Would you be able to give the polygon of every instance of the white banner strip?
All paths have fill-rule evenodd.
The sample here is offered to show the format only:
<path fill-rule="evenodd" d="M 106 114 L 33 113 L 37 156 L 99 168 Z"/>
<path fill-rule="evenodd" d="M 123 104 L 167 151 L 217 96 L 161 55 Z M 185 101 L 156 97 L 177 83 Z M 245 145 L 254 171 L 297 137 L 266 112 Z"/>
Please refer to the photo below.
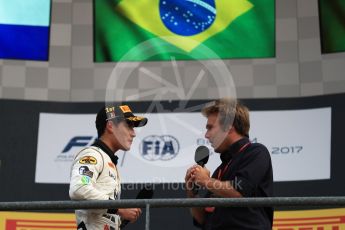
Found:
<path fill-rule="evenodd" d="M 331 141 L 331 108 L 319 108 L 317 109 L 273 111 L 254 111 L 250 112 L 251 126 L 250 136 L 252 141 L 264 144 L 271 153 L 274 173 L 274 181 L 296 181 L 330 179 L 331 155 L 330 145 Z M 116 153 L 119 157 L 118 167 L 121 174 L 123 183 L 161 183 L 184 182 L 184 178 L 187 168 L 194 164 L 194 157 L 195 149 L 200 145 L 205 145 L 211 148 L 204 137 L 206 120 L 200 113 L 154 113 L 145 115 L 150 120 L 145 127 L 136 129 L 136 137 L 132 145 L 131 150 L 125 153 L 121 151 Z M 96 137 L 96 130 L 94 126 L 95 114 L 58 114 L 40 113 L 35 183 L 69 183 L 70 169 L 74 155 L 82 148 L 93 143 Z M 212 172 L 220 163 L 219 155 L 213 152 L 206 167 Z"/>

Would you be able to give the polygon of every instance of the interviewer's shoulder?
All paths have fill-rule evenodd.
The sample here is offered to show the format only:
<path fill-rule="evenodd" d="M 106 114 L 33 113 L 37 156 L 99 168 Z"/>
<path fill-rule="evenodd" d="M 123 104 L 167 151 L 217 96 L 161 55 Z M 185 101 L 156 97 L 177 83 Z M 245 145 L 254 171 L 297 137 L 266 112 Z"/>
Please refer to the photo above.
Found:
<path fill-rule="evenodd" d="M 252 154 L 257 155 L 259 157 L 266 157 L 270 158 L 270 155 L 268 150 L 266 146 L 260 143 L 253 143 L 250 145 L 250 149 L 252 153 Z"/>

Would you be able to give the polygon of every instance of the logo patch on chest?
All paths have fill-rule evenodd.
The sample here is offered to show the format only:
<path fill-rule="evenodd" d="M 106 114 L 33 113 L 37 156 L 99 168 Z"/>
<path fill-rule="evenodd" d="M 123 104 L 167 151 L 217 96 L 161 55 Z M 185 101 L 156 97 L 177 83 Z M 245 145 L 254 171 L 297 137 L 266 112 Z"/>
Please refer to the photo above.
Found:
<path fill-rule="evenodd" d="M 115 169 L 115 165 L 111 162 L 108 162 L 108 166 L 114 169 Z"/>
<path fill-rule="evenodd" d="M 82 157 L 79 161 L 80 164 L 90 164 L 94 165 L 97 164 L 97 161 L 95 157 L 91 156 L 86 156 Z"/>
<path fill-rule="evenodd" d="M 116 176 L 112 173 L 109 171 L 109 177 L 114 178 L 112 179 L 116 180 Z"/>
<path fill-rule="evenodd" d="M 93 176 L 93 172 L 89 170 L 90 169 L 86 166 L 81 166 L 79 169 L 79 173 L 80 175 L 84 175 L 89 177 L 92 178 Z"/>
<path fill-rule="evenodd" d="M 81 179 L 81 183 L 84 185 L 86 185 L 90 184 L 90 177 L 86 176 L 83 176 Z"/>

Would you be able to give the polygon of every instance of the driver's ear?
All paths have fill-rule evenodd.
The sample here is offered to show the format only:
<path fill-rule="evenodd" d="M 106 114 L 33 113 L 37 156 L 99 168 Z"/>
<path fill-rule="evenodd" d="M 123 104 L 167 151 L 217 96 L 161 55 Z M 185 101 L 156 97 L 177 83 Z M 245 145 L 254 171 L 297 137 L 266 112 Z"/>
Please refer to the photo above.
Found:
<path fill-rule="evenodd" d="M 105 128 L 107 132 L 112 133 L 113 133 L 113 125 L 114 125 L 112 121 L 107 121 L 106 126 Z"/>

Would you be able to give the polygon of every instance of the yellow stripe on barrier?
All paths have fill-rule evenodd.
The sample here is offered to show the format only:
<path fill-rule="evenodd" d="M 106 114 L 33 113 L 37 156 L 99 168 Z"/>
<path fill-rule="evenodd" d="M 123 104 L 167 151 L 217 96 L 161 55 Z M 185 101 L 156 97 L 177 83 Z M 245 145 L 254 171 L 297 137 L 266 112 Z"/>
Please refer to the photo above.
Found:
<path fill-rule="evenodd" d="M 39 229 L 50 230 L 67 230 L 76 229 L 75 214 L 49 213 L 24 212 L 0 212 L 0 229 L 9 230 L 19 230 L 23 229 L 28 230 L 35 230 Z"/>
<path fill-rule="evenodd" d="M 325 209 L 311 210 L 289 211 L 279 211 L 275 212 L 274 217 L 274 223 L 273 230 L 345 230 L 345 208 L 340 208 L 338 209 Z"/>
<path fill-rule="evenodd" d="M 274 214 L 274 223 L 273 230 L 345 230 L 345 208 L 337 208 L 335 209 L 302 210 L 296 211 L 276 211 Z M 24 230 L 43 229 L 47 230 L 50 229 L 67 230 L 76 229 L 75 215 L 71 213 L 64 214 L 60 213 L 47 213 L 25 212 L 0 212 L 0 229 L 9 230 L 17 230 L 26 229 Z"/>

